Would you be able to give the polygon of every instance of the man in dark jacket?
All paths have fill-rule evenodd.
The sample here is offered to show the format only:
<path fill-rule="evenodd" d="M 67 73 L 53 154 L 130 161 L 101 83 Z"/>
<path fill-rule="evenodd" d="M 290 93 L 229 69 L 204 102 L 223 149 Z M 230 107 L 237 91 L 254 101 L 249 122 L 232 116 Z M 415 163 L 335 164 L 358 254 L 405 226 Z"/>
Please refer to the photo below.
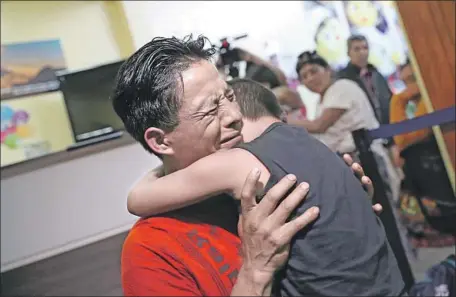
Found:
<path fill-rule="evenodd" d="M 353 35 L 347 40 L 348 56 L 350 57 L 350 61 L 347 66 L 338 73 L 339 78 L 349 79 L 357 83 L 361 87 L 368 97 L 380 124 L 389 124 L 389 109 L 392 93 L 385 79 L 379 71 L 372 65 L 368 63 L 369 49 L 369 45 L 367 39 L 361 35 Z"/>
<path fill-rule="evenodd" d="M 389 124 L 390 120 L 390 102 L 392 94 L 387 82 L 381 73 L 372 65 L 368 63 L 369 51 L 369 45 L 367 39 L 361 35 L 352 35 L 347 41 L 348 54 L 350 61 L 347 66 L 338 73 L 338 77 L 352 80 L 358 84 L 368 97 L 377 119 L 380 124 Z M 399 156 L 399 151 L 392 137 L 386 140 L 385 146 L 389 148 L 390 155 L 393 160 Z M 395 180 L 393 188 L 398 188 L 399 178 L 392 167 L 388 170 L 391 180 Z"/>

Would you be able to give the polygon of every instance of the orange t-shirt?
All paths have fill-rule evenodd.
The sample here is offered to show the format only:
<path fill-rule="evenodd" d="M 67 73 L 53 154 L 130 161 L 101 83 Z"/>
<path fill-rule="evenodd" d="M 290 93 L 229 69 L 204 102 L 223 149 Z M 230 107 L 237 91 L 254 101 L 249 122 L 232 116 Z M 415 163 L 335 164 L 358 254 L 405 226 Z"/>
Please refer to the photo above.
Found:
<path fill-rule="evenodd" d="M 210 225 L 184 222 L 173 218 L 155 218 L 140 219 L 131 230 L 124 243 L 121 259 L 121 273 L 123 290 L 126 296 L 229 296 L 241 265 L 240 241 L 238 237 L 222 228 Z"/>
<path fill-rule="evenodd" d="M 415 89 L 407 89 L 403 92 L 392 96 L 390 103 L 390 122 L 395 123 L 403 121 L 409 119 L 407 118 L 406 107 L 410 97 L 417 93 Z M 433 133 L 430 127 L 416 131 L 407 133 L 394 136 L 395 143 L 401 151 L 406 148 L 410 145 L 418 142 L 426 138 Z M 417 104 L 415 113 L 415 117 L 421 116 L 427 114 L 427 110 L 424 103 L 422 99 L 420 99 Z"/>

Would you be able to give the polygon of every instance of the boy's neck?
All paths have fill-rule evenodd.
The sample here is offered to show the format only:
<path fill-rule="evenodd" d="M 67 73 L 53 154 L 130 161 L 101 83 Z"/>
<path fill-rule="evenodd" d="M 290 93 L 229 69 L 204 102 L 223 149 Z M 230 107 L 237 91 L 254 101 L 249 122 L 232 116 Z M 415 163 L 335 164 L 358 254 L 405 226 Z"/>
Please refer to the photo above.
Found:
<path fill-rule="evenodd" d="M 243 121 L 244 125 L 243 126 L 242 133 L 244 141 L 245 142 L 249 142 L 260 136 L 269 126 L 275 123 L 280 122 L 281 122 L 281 120 L 271 116 L 265 116 L 256 120 L 252 120 L 244 118 Z"/>

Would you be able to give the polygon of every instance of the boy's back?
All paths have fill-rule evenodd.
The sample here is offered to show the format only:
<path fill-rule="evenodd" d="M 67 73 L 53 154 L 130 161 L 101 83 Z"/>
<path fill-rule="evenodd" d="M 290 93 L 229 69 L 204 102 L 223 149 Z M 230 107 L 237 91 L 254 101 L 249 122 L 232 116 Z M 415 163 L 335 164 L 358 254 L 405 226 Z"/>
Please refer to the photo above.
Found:
<path fill-rule="evenodd" d="M 343 161 L 323 144 L 311 136 L 304 129 L 277 122 L 273 124 L 259 137 L 253 141 L 239 146 L 255 155 L 267 168 L 271 175 L 265 190 L 266 191 L 288 173 L 296 174 L 298 182 L 308 182 L 311 186 L 308 197 L 298 209 L 298 214 L 313 206 L 320 206 L 320 217 L 312 227 L 297 236 L 292 246 L 290 257 L 281 281 L 281 294 L 285 296 L 319 295 L 398 296 L 403 292 L 404 284 L 395 257 L 389 245 L 381 222 L 372 211 L 370 202 L 363 188 Z"/>

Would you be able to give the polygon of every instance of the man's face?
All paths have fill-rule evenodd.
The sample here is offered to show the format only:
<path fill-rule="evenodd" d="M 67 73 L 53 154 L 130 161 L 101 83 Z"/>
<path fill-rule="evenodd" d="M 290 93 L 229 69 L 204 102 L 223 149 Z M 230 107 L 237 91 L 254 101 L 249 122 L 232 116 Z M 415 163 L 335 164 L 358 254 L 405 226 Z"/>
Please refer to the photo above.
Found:
<path fill-rule="evenodd" d="M 179 112 L 179 124 L 174 131 L 169 134 L 173 151 L 173 157 L 178 161 L 180 168 L 184 168 L 197 160 L 215 152 L 219 149 L 224 148 L 231 148 L 242 141 L 241 131 L 242 127 L 242 117 L 233 92 L 219 74 L 214 65 L 206 61 L 201 61 L 194 64 L 187 70 L 182 73 L 183 89 L 183 99 L 181 108 Z"/>
<path fill-rule="evenodd" d="M 369 51 L 369 47 L 367 42 L 365 41 L 358 41 L 356 40 L 351 43 L 348 54 L 350 58 L 352 64 L 356 65 L 362 68 L 366 67 L 368 63 Z"/>

